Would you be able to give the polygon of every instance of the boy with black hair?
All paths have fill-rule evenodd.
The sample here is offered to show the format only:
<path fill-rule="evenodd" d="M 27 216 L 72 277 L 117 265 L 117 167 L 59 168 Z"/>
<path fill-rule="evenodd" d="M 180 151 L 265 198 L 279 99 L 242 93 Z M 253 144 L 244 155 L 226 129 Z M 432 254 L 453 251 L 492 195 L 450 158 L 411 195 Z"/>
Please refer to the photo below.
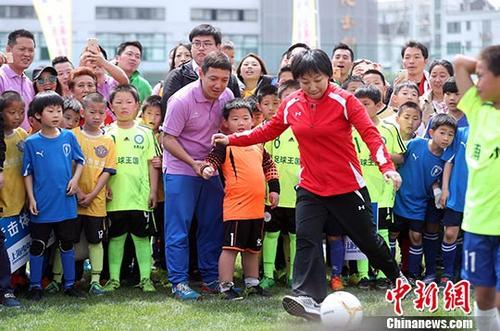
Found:
<path fill-rule="evenodd" d="M 257 97 L 257 108 L 263 113 L 264 117 L 264 123 L 272 118 L 276 112 L 276 111 L 280 104 L 280 100 L 278 97 L 278 88 L 273 85 L 266 85 L 258 90 Z"/>
<path fill-rule="evenodd" d="M 279 72 L 277 78 L 277 85 L 279 86 L 284 82 L 289 80 L 293 80 L 293 76 L 292 72 L 291 67 L 290 65 L 286 65 L 282 67 Z"/>
<path fill-rule="evenodd" d="M 417 138 L 411 140 L 408 144 L 403 165 L 398 170 L 403 179 L 403 183 L 396 195 L 394 207 L 394 223 L 390 231 L 391 241 L 394 242 L 401 231 L 409 229 L 410 244 L 409 255 L 409 280 L 414 283 L 421 275 L 420 265 L 424 251 L 422 244 L 422 234 L 425 228 L 426 235 L 438 232 L 427 212 L 430 203 L 436 204 L 439 198 L 437 192 L 432 193 L 437 186 L 442 174 L 444 162 L 441 158 L 444 150 L 452 143 L 456 130 L 456 122 L 451 116 L 444 114 L 435 115 L 431 132 L 431 139 Z M 430 251 L 426 256 L 426 276 L 430 276 L 433 272 L 431 265 L 435 260 L 437 252 Z"/>
<path fill-rule="evenodd" d="M 500 274 L 500 257 L 499 253 L 500 239 L 500 228 L 499 224 L 500 206 L 497 199 L 500 195 L 500 177 L 498 173 L 500 166 L 500 133 L 498 129 L 500 125 L 500 96 L 498 92 L 500 88 L 500 45 L 484 48 L 477 59 L 470 58 L 463 56 L 457 56 L 454 63 L 456 82 L 462 98 L 458 106 L 465 114 L 469 123 L 470 130 L 467 143 L 466 154 L 467 167 L 469 172 L 462 227 L 464 231 L 464 260 L 462 272 L 462 276 L 471 282 L 475 290 L 475 302 L 474 306 L 476 326 L 479 331 L 488 330 L 498 330 L 500 326 Z M 475 73 L 478 78 L 476 87 L 471 76 Z"/>
<path fill-rule="evenodd" d="M 361 77 L 357 76 L 350 76 L 347 80 L 346 79 L 342 85 L 341 84 L 342 89 L 346 90 L 352 93 L 353 93 L 360 87 L 364 85 L 363 79 Z"/>
<path fill-rule="evenodd" d="M 379 111 L 377 112 L 377 116 L 382 120 L 389 116 L 394 115 L 394 110 L 387 105 L 386 101 L 388 89 L 385 77 L 383 73 L 378 70 L 374 69 L 369 69 L 363 74 L 362 79 L 365 85 L 370 85 L 375 87 L 379 90 L 382 97 L 381 99 L 381 103 Z"/>
<path fill-rule="evenodd" d="M 61 123 L 61 128 L 71 130 L 78 127 L 80 123 L 81 118 L 81 114 L 83 107 L 79 101 L 72 97 L 64 97 L 63 110 L 63 120 Z"/>
<path fill-rule="evenodd" d="M 223 205 L 224 236 L 223 249 L 219 259 L 219 280 L 221 292 L 225 299 L 234 300 L 243 298 L 234 289 L 233 277 L 235 260 L 238 252 L 241 252 L 245 279 L 246 292 L 250 295 L 254 294 L 265 296 L 270 296 L 259 284 L 259 255 L 262 244 L 262 236 L 264 224 L 264 201 L 266 193 L 265 182 L 268 182 L 270 207 L 274 208 L 278 205 L 280 189 L 276 167 L 270 156 L 265 150 L 261 144 L 245 147 L 227 147 L 223 145 L 218 145 L 211 151 L 206 160 L 208 164 L 199 169 L 204 179 L 209 179 L 220 167 L 225 183 L 225 193 Z M 250 130 L 252 125 L 251 106 L 242 99 L 235 99 L 224 106 L 223 115 L 228 131 L 232 133 Z"/>
<path fill-rule="evenodd" d="M 79 297 L 83 295 L 74 288 L 75 276 L 75 261 L 73 244 L 75 221 L 77 217 L 77 201 L 75 196 L 85 160 L 80 147 L 73 133 L 69 131 L 58 129 L 62 118 L 62 111 L 63 99 L 55 92 L 49 91 L 37 94 L 30 105 L 35 116 L 41 122 L 41 131 L 27 138 L 25 144 L 23 164 L 22 168 L 31 216 L 30 230 L 32 241 L 30 252 L 30 288 L 29 297 L 33 300 L 41 300 L 43 291 L 41 285 L 44 252 L 47 245 L 50 233 L 54 230 L 61 253 L 61 259 L 65 277 L 64 288 L 64 294 Z M 75 165 L 73 174 L 73 162 Z"/>
<path fill-rule="evenodd" d="M 398 107 L 398 110 L 395 118 L 395 122 L 398 126 L 400 135 L 405 145 L 407 145 L 410 140 L 416 137 L 416 133 L 421 124 L 422 120 L 422 111 L 418 103 L 411 101 L 406 101 Z M 391 122 L 388 118 L 387 122 Z"/>

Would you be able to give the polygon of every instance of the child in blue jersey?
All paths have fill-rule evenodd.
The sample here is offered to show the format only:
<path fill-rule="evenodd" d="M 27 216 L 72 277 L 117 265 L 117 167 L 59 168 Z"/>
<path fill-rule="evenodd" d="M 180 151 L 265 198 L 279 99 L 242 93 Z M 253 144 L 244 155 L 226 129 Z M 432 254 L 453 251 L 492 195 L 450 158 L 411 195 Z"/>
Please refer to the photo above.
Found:
<path fill-rule="evenodd" d="M 415 138 L 408 143 L 407 150 L 405 154 L 405 162 L 398 170 L 403 179 L 403 183 L 400 189 L 396 194 L 394 209 L 394 224 L 391 230 L 391 236 L 394 240 L 402 230 L 409 229 L 410 244 L 409 259 L 409 279 L 415 281 L 420 275 L 420 267 L 423 253 L 422 240 L 422 234 L 425 228 L 428 233 L 437 233 L 436 224 L 430 224 L 425 220 L 428 218 L 427 211 L 429 203 L 433 199 L 432 191 L 437 185 L 443 170 L 444 162 L 441 158 L 444 150 L 452 143 L 456 128 L 456 122 L 450 115 L 440 114 L 435 116 L 431 130 L 431 139 Z M 426 257 L 426 265 L 431 263 Z"/>
<path fill-rule="evenodd" d="M 73 244 L 75 231 L 74 227 L 77 214 L 77 203 L 75 195 L 85 159 L 76 138 L 72 132 L 59 128 L 63 115 L 62 111 L 63 99 L 55 92 L 49 91 L 37 94 L 30 105 L 35 116 L 42 126 L 40 131 L 26 139 L 22 170 L 29 203 L 29 210 L 31 214 L 30 232 L 32 240 L 30 251 L 30 298 L 37 301 L 42 298 L 42 291 L 41 282 L 44 252 L 51 232 L 54 231 L 61 253 L 61 258 L 65 277 L 64 288 L 64 294 L 71 296 L 83 296 L 74 288 L 75 276 L 75 261 Z"/>

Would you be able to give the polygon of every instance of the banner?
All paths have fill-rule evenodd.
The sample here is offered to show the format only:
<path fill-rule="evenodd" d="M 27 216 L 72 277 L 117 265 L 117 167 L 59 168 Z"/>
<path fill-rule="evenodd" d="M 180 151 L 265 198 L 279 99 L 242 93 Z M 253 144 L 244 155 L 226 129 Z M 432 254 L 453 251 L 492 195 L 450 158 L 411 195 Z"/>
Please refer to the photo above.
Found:
<path fill-rule="evenodd" d="M 319 35 L 319 25 L 317 0 L 293 0 L 293 16 L 292 39 L 292 44 L 300 42 L 308 45 L 312 48 L 317 48 L 320 46 Z"/>
<path fill-rule="evenodd" d="M 71 59 L 72 53 L 72 0 L 33 0 L 33 4 L 41 26 L 49 53 L 50 57 L 51 58 L 64 55 Z"/>
<path fill-rule="evenodd" d="M 29 251 L 31 242 L 31 238 L 29 234 L 29 214 L 23 211 L 20 216 L 0 218 L 0 229 L 4 234 L 6 239 L 5 243 L 11 266 L 11 271 L 12 273 L 25 264 L 29 259 Z"/>
<path fill-rule="evenodd" d="M 348 236 L 344 236 L 345 254 L 344 260 L 360 260 L 367 259 L 367 258 L 354 243 Z M 377 203 L 371 203 L 373 215 L 374 222 L 377 230 L 378 232 L 378 205 Z"/>

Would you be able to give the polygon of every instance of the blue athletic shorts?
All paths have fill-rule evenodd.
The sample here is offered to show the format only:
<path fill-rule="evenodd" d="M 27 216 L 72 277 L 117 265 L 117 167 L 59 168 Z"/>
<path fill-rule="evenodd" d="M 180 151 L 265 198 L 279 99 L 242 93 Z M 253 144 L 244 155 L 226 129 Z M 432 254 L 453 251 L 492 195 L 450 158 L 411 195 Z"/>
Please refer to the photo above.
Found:
<path fill-rule="evenodd" d="M 475 234 L 467 232 L 464 232 L 463 256 L 462 267 L 462 278 L 467 279 L 473 286 L 492 287 L 496 287 L 496 291 L 500 293 L 500 236 L 492 236 Z"/>

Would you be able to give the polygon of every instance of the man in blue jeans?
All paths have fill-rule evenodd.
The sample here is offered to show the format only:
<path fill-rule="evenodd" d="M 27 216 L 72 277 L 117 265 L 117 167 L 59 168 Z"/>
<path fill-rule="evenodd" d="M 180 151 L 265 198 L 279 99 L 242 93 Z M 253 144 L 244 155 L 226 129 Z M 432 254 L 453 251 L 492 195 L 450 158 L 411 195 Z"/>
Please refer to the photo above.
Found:
<path fill-rule="evenodd" d="M 188 282 L 189 249 L 188 236 L 192 219 L 195 214 L 198 221 L 197 237 L 198 255 L 198 265 L 204 283 L 203 288 L 210 292 L 218 291 L 218 261 L 223 239 L 222 213 L 223 189 L 218 175 L 206 181 L 200 175 L 200 170 L 211 149 L 211 136 L 219 131 L 222 120 L 222 108 L 226 102 L 233 99 L 233 94 L 227 87 L 232 69 L 228 57 L 220 52 L 213 52 L 206 56 L 199 70 L 200 79 L 187 85 L 176 93 L 169 99 L 165 118 L 162 129 L 165 134 L 163 141 L 164 152 L 164 164 L 166 168 L 165 183 L 165 231 L 167 266 L 170 281 L 173 285 L 172 290 L 175 297 L 181 299 L 197 299 L 201 295 L 190 288 Z"/>

